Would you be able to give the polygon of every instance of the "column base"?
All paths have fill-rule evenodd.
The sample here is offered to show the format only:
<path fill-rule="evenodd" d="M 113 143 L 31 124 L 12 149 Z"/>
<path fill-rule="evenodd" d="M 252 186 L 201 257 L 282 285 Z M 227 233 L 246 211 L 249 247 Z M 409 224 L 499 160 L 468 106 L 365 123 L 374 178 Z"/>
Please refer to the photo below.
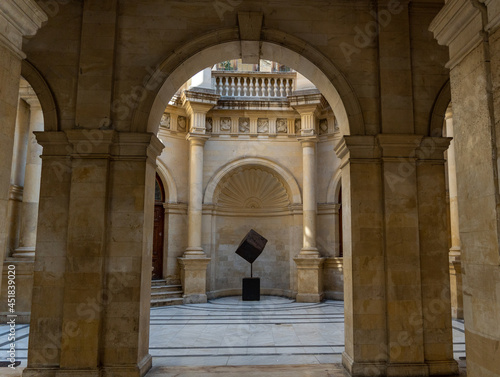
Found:
<path fill-rule="evenodd" d="M 388 364 L 384 362 L 354 362 L 352 358 L 343 351 L 342 358 L 342 364 L 352 377 L 378 376 L 386 376 L 390 377 L 405 376 L 412 376 L 416 377 L 427 376 L 439 376 L 454 375 L 458 374 L 458 365 L 455 360 L 443 361 L 434 361 L 423 363 L 398 363 Z"/>
<path fill-rule="evenodd" d="M 115 366 L 103 367 L 89 370 L 87 369 L 72 369 L 50 368 L 25 368 L 21 377 L 141 377 L 145 376 L 152 367 L 152 357 L 148 354 L 137 366 L 123 366 L 125 367 Z"/>
<path fill-rule="evenodd" d="M 307 258 L 305 257 L 312 258 L 320 258 L 320 254 L 317 248 L 313 247 L 315 248 L 302 248 L 298 256 L 296 257 L 301 258 Z"/>
<path fill-rule="evenodd" d="M 14 252 L 12 256 L 13 258 L 17 258 L 21 259 L 25 258 L 34 259 L 35 255 L 35 247 L 18 247 Z"/>
<path fill-rule="evenodd" d="M 194 247 L 188 247 L 184 253 L 182 257 L 183 258 L 201 258 L 206 257 L 206 256 L 202 248 Z"/>
<path fill-rule="evenodd" d="M 183 288 L 184 294 L 183 296 L 185 304 L 200 303 L 207 303 L 206 288 L 206 275 L 207 267 L 211 259 L 206 257 L 199 258 L 191 257 L 183 257 L 177 259 L 181 268 L 181 283 Z"/>
<path fill-rule="evenodd" d="M 321 302 L 324 297 L 323 288 L 322 269 L 325 258 L 320 258 L 308 256 L 303 256 L 299 254 L 294 260 L 297 266 L 297 280 L 298 282 L 296 300 L 298 302 L 310 302 L 314 303 Z"/>

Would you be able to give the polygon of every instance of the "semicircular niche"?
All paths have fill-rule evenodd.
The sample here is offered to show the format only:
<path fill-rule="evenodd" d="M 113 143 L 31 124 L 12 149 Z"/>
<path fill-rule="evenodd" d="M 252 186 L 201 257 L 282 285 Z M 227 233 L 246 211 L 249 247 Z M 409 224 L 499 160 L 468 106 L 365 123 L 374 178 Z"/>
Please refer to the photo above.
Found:
<path fill-rule="evenodd" d="M 270 172 L 261 168 L 252 166 L 238 169 L 230 174 L 220 183 L 217 198 L 216 205 L 223 207 L 253 209 L 270 209 L 285 208 L 290 205 L 289 196 L 286 189 L 280 180 Z"/>

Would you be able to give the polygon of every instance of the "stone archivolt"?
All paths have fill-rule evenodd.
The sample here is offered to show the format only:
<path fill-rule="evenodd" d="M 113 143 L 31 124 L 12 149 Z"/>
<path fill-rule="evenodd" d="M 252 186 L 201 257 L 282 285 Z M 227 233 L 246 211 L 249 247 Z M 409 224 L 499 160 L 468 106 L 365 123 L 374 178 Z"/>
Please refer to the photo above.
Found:
<path fill-rule="evenodd" d="M 216 193 L 216 205 L 221 207 L 270 210 L 271 209 L 281 209 L 286 208 L 290 205 L 290 201 L 288 193 L 282 182 L 272 173 L 258 167 L 246 167 L 237 170 L 229 174 L 219 185 L 218 193 Z"/>

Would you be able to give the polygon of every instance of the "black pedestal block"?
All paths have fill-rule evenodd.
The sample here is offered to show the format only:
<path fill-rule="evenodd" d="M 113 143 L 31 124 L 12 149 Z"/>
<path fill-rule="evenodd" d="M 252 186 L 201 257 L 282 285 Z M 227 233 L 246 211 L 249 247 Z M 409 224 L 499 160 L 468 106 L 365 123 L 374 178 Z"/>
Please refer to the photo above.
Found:
<path fill-rule="evenodd" d="M 245 301 L 260 301 L 260 278 L 243 278 L 242 285 L 242 300 Z"/>

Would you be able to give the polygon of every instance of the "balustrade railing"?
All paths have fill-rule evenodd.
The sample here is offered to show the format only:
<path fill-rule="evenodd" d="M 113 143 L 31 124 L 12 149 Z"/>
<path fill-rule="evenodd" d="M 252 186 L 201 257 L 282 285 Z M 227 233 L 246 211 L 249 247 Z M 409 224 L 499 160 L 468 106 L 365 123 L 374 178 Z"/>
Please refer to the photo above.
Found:
<path fill-rule="evenodd" d="M 285 98 L 290 95 L 295 88 L 295 83 L 296 73 L 270 73 L 254 72 L 250 73 L 219 71 L 212 71 L 213 86 L 217 94 L 223 97 L 250 97 Z"/>

